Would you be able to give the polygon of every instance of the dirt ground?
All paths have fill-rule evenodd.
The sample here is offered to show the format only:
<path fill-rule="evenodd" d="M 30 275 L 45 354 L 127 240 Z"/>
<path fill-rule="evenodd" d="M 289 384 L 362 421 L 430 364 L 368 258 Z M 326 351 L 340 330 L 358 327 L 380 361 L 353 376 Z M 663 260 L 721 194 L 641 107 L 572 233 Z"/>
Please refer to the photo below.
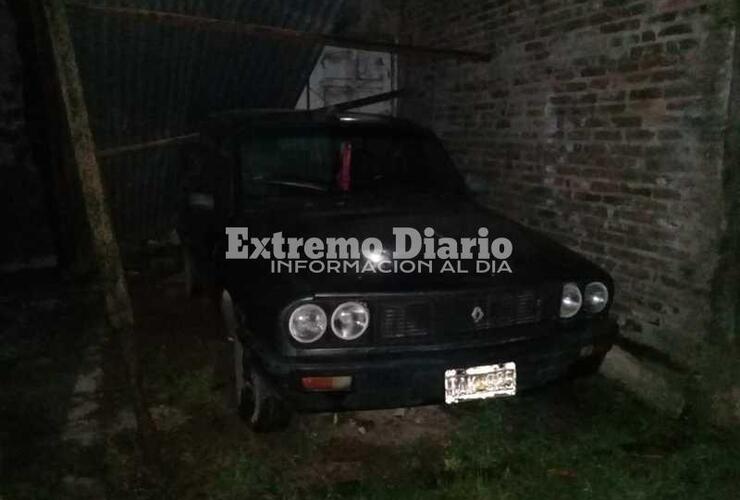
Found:
<path fill-rule="evenodd" d="M 78 422 L 95 423 L 99 407 L 88 399 L 78 397 L 80 374 L 93 369 L 87 357 L 90 348 L 102 343 L 102 306 L 94 290 L 77 287 L 55 273 L 39 273 L 16 279 L 8 278 L 0 294 L 0 496 L 3 500 L 18 498 L 67 498 L 72 485 L 74 492 L 71 497 L 77 496 L 79 483 L 86 483 L 87 490 L 99 487 L 95 479 L 105 474 L 101 466 L 103 453 L 92 438 L 96 432 L 89 426 L 76 426 Z"/>
<path fill-rule="evenodd" d="M 111 464 L 111 470 L 124 471 L 117 481 L 109 482 L 111 497 L 127 498 L 133 489 L 156 497 L 195 498 L 621 498 L 731 498 L 739 484 L 731 471 L 740 461 L 740 451 L 725 449 L 726 434 L 719 435 L 686 417 L 673 420 L 652 412 L 600 377 L 554 386 L 524 397 L 447 407 L 428 407 L 405 410 L 298 416 L 287 432 L 269 435 L 253 435 L 223 403 L 222 394 L 214 385 L 213 364 L 222 336 L 215 307 L 206 300 L 186 300 L 180 276 L 174 275 L 162 280 L 136 276 L 130 281 L 137 317 L 141 364 L 146 374 L 146 390 L 160 431 L 167 479 L 165 489 L 131 481 L 131 463 Z M 110 437 L 111 449 L 125 449 L 132 444 L 124 431 Z"/>
<path fill-rule="evenodd" d="M 138 355 L 144 391 L 157 430 L 155 439 L 162 456 L 154 463 L 142 457 L 118 344 L 99 335 L 100 305 L 93 299 L 71 300 L 69 290 L 57 287 L 50 295 L 30 298 L 16 294 L 0 299 L 2 390 L 0 400 L 0 500 L 31 499 L 339 499 L 491 499 L 736 499 L 740 486 L 740 439 L 735 432 L 711 428 L 687 414 L 672 420 L 649 409 L 600 376 L 560 385 L 518 397 L 446 407 L 299 416 L 284 433 L 253 435 L 226 404 L 213 367 L 223 342 L 217 310 L 206 300 L 188 300 L 184 295 L 181 277 L 170 270 L 129 275 L 135 312 Z M 69 439 L 70 423 L 89 424 Z M 88 387 L 98 372 L 102 375 L 95 391 Z M 86 355 L 92 350 L 101 353 L 98 357 Z"/>

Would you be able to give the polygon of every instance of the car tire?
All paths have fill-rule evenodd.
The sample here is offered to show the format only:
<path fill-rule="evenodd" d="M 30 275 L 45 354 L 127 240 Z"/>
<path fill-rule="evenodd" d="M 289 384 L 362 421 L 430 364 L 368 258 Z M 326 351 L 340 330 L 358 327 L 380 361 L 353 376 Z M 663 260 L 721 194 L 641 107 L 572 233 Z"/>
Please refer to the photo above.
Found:
<path fill-rule="evenodd" d="M 586 358 L 580 360 L 574 364 L 570 371 L 571 377 L 587 377 L 596 374 L 599 370 L 605 358 L 607 353 L 594 354 Z"/>
<path fill-rule="evenodd" d="M 240 391 L 239 414 L 254 432 L 263 433 L 281 431 L 287 428 L 291 419 L 291 412 L 282 399 L 273 392 L 264 376 L 253 366 L 249 371 L 249 376 L 245 379 Z"/>
<path fill-rule="evenodd" d="M 230 296 L 224 291 L 221 307 L 224 323 L 231 349 L 230 363 L 231 371 L 227 388 L 227 405 L 237 410 L 240 416 L 254 432 L 273 432 L 283 430 L 288 427 L 292 414 L 288 406 L 273 389 L 266 378 L 254 364 L 250 362 L 248 351 L 244 347 L 238 334 L 238 321 Z"/>

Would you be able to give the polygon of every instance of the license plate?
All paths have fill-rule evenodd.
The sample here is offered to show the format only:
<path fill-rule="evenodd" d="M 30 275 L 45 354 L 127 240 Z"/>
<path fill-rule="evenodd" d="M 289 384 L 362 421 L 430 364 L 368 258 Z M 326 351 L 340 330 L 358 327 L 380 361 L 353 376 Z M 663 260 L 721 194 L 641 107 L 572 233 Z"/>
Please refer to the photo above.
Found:
<path fill-rule="evenodd" d="M 449 369 L 445 371 L 445 403 L 452 404 L 469 400 L 483 399 L 508 396 L 514 396 L 516 392 L 516 364 L 512 362 L 502 364 L 481 366 L 459 369 Z"/>

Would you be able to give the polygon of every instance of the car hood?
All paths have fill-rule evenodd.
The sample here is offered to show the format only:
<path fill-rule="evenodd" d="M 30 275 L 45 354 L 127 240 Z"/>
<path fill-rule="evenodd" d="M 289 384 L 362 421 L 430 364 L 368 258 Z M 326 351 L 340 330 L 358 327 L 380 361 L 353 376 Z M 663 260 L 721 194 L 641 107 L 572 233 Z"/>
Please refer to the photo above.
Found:
<path fill-rule="evenodd" d="M 224 278 L 230 288 L 242 291 L 254 300 L 285 303 L 292 300 L 322 294 L 357 294 L 418 292 L 514 286 L 547 282 L 592 279 L 610 280 L 607 274 L 597 266 L 552 240 L 493 211 L 467 201 L 443 202 L 432 199 L 417 200 L 409 199 L 405 205 L 355 207 L 339 204 L 334 206 L 299 210 L 292 208 L 247 213 L 231 222 L 231 226 L 248 227 L 250 237 L 266 238 L 280 231 L 285 237 L 318 238 L 335 237 L 356 238 L 360 241 L 372 237 L 381 239 L 384 249 L 395 249 L 394 227 L 410 227 L 422 232 L 427 227 L 434 228 L 435 236 L 458 239 L 476 237 L 481 226 L 489 229 L 489 240 L 502 236 L 512 241 L 513 253 L 506 261 L 511 272 L 476 272 L 475 263 L 463 264 L 469 273 L 439 272 L 443 261 L 437 260 L 434 264 L 435 272 L 409 273 L 309 273 L 271 273 L 269 262 L 260 260 L 223 260 Z M 457 270 L 457 261 L 450 263 Z M 502 265 L 498 260 L 494 269 Z"/>

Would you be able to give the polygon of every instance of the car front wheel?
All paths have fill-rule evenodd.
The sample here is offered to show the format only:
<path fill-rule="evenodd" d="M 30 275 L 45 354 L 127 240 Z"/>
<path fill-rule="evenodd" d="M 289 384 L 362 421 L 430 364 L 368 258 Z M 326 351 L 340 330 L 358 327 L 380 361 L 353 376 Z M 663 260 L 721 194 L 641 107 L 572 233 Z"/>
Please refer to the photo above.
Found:
<path fill-rule="evenodd" d="M 240 391 L 239 406 L 239 414 L 255 432 L 270 432 L 281 431 L 288 427 L 291 417 L 291 412 L 280 398 L 276 396 L 263 376 L 256 369 L 252 368 L 247 376 Z"/>
<path fill-rule="evenodd" d="M 231 363 L 231 374 L 228 395 L 230 406 L 235 407 L 240 415 L 254 432 L 271 432 L 283 430 L 289 425 L 291 418 L 291 410 L 271 386 L 269 382 L 256 366 L 250 362 L 249 355 L 245 350 L 237 331 L 238 327 L 230 297 L 226 297 L 222 302 L 222 311 L 229 341 L 232 350 Z"/>

